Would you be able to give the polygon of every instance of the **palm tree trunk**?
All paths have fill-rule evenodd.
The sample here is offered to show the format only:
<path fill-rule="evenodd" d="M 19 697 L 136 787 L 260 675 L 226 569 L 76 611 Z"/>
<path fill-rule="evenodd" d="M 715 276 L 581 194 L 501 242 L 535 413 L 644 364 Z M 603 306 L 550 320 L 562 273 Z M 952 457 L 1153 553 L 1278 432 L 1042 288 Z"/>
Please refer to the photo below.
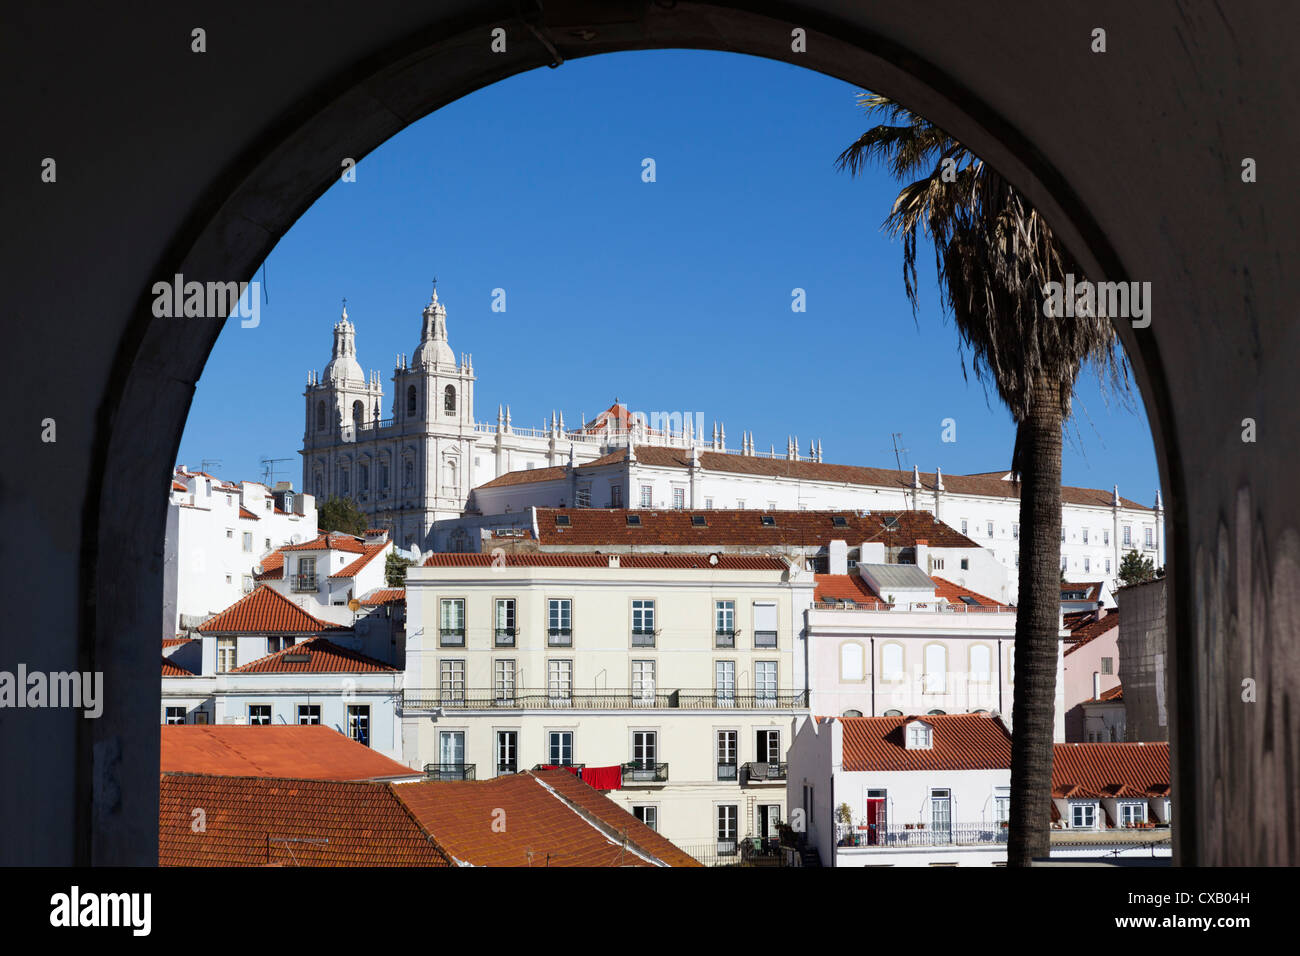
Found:
<path fill-rule="evenodd" d="M 1062 411 L 1059 383 L 1043 381 L 1032 388 L 1028 415 L 1020 422 L 1017 442 L 1021 472 L 1019 589 L 1014 650 L 1014 697 L 1012 715 L 1011 803 L 1008 839 L 1008 866 L 1027 866 L 1032 859 L 1048 857 L 1050 840 L 1051 785 L 1059 631 L 1060 579 Z"/>

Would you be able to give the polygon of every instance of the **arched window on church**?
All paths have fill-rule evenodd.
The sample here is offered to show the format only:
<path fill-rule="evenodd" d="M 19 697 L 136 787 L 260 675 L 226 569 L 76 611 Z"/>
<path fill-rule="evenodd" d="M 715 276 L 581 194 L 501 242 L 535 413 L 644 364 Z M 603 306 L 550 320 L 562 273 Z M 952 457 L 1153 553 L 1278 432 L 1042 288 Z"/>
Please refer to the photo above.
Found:
<path fill-rule="evenodd" d="M 353 424 L 357 426 L 363 426 L 365 417 L 364 404 L 359 400 L 353 403 L 352 412 Z"/>
<path fill-rule="evenodd" d="M 323 432 L 326 428 L 327 418 L 326 420 L 325 404 L 323 400 L 318 402 L 316 410 L 317 430 Z"/>
<path fill-rule="evenodd" d="M 454 414 L 456 410 L 456 392 L 454 386 L 450 385 L 446 386 L 444 393 L 444 411 L 448 414 Z"/>
<path fill-rule="evenodd" d="M 409 385 L 407 391 L 407 414 L 412 415 L 416 414 L 417 406 L 417 392 L 414 385 Z"/>

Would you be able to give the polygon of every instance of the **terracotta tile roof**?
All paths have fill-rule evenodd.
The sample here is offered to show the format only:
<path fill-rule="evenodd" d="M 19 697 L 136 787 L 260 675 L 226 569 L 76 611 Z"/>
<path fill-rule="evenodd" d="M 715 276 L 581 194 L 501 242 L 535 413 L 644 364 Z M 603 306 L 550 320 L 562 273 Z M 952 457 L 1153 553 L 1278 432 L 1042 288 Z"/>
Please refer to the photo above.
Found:
<path fill-rule="evenodd" d="M 858 574 L 833 575 L 827 574 L 816 574 L 814 600 L 818 603 L 852 602 L 857 605 L 874 609 L 886 609 L 892 606 L 879 598 Z"/>
<path fill-rule="evenodd" d="M 1074 642 L 1063 652 L 1067 655 L 1084 646 L 1094 640 L 1105 635 L 1118 626 L 1119 620 L 1119 609 L 1108 610 L 1104 617 L 1077 623 L 1071 630 L 1070 640 Z"/>
<path fill-rule="evenodd" d="M 363 533 L 364 536 L 386 535 L 389 532 L 384 528 L 366 528 Z"/>
<path fill-rule="evenodd" d="M 658 509 L 654 510 L 537 508 L 537 523 L 540 546 L 632 545 L 645 546 L 667 546 L 825 547 L 832 540 L 845 540 L 851 547 L 866 542 L 881 542 L 888 548 L 915 547 L 918 538 L 937 548 L 977 548 L 981 546 L 925 511 L 807 511 L 735 509 Z M 627 525 L 629 514 L 641 518 L 638 526 Z M 568 516 L 569 525 L 557 525 L 556 516 Z M 705 525 L 695 525 L 695 517 L 702 517 Z M 763 524 L 764 517 L 771 519 L 771 525 Z"/>
<path fill-rule="evenodd" d="M 1164 742 L 1156 743 L 1059 743 L 1054 745 L 1052 784 L 1054 797 L 1075 798 L 1125 796 L 1168 796 L 1170 789 L 1169 744 Z"/>
<path fill-rule="evenodd" d="M 162 657 L 161 677 L 182 677 L 195 676 L 192 672 L 174 663 L 166 657 Z"/>
<path fill-rule="evenodd" d="M 269 554 L 260 561 L 263 571 L 253 576 L 256 581 L 283 579 L 284 573 L 284 554 L 278 549 Z"/>
<path fill-rule="evenodd" d="M 181 638 L 162 638 L 162 648 L 177 647 L 189 643 L 190 638 Z"/>
<path fill-rule="evenodd" d="M 847 771 L 972 770 L 979 769 L 1009 769 L 1011 756 L 1010 736 L 1000 719 L 992 714 L 967 714 L 888 717 L 836 718 L 843 726 L 843 769 Z M 932 747 L 928 749 L 905 749 L 904 725 L 918 719 L 933 727 Z"/>
<path fill-rule="evenodd" d="M 160 778 L 159 827 L 159 866 L 264 866 L 268 865 L 352 867 L 367 866 L 449 866 L 448 859 L 397 798 L 392 787 L 385 784 L 163 773 Z M 193 832 L 195 807 L 204 809 L 203 832 Z"/>
<path fill-rule="evenodd" d="M 361 605 L 366 606 L 378 606 L 391 603 L 405 602 L 405 588 L 380 588 L 372 591 L 361 599 Z"/>
<path fill-rule="evenodd" d="M 1106 703 L 1122 701 L 1123 699 L 1122 684 L 1121 684 L 1102 692 L 1100 697 L 1096 698 L 1090 698 L 1082 703 Z"/>
<path fill-rule="evenodd" d="M 161 772 L 168 772 L 261 777 L 288 777 L 316 780 L 355 781 L 418 777 L 420 772 L 400 764 L 324 725 L 185 725 L 161 726 Z"/>
<path fill-rule="evenodd" d="M 1063 583 L 1060 586 L 1062 601 L 1071 601 L 1078 600 L 1097 601 L 1101 599 L 1101 592 L 1104 582 L 1098 581 L 1097 582 Z M 1085 591 L 1085 598 L 1066 598 L 1065 595 L 1070 592 L 1078 592 Z"/>
<path fill-rule="evenodd" d="M 329 532 L 320 535 L 311 541 L 283 546 L 280 550 L 287 551 L 334 550 L 360 554 L 365 552 L 367 546 L 359 539 L 351 535 L 335 532 Z"/>
<path fill-rule="evenodd" d="M 239 518 L 242 519 L 261 520 L 258 516 L 241 505 L 239 511 Z"/>
<path fill-rule="evenodd" d="M 330 575 L 330 579 L 349 578 L 354 577 L 377 556 L 385 551 L 389 546 L 389 542 L 382 542 L 371 545 L 366 545 L 362 556 L 356 559 L 339 571 Z"/>
<path fill-rule="evenodd" d="M 722 472 L 904 489 L 912 489 L 913 472 L 860 466 L 766 458 L 702 450 L 699 461 L 705 470 Z M 1020 484 L 1001 478 L 1002 472 L 965 475 L 943 475 L 944 490 L 949 493 L 986 497 L 1018 499 Z M 690 451 L 660 446 L 642 445 L 635 448 L 637 463 L 661 467 L 688 468 L 690 464 Z M 1062 503 L 1110 508 L 1112 500 L 1112 491 L 1062 486 Z M 548 480 L 566 475 L 566 468 L 561 467 L 509 473 L 489 482 L 488 486 Z M 579 467 L 578 471 L 626 462 L 627 449 L 618 449 L 611 453 Z M 919 476 L 923 492 L 934 492 L 936 474 L 921 472 Z M 1153 511 L 1151 507 L 1120 497 L 1121 504 L 1126 508 Z M 547 471 L 559 472 L 545 477 L 536 473 Z"/>
<path fill-rule="evenodd" d="M 317 637 L 306 640 L 244 665 L 236 668 L 232 673 L 398 673 L 396 668 L 353 650 L 342 647 L 324 638 Z"/>
<path fill-rule="evenodd" d="M 933 576 L 932 578 L 936 586 L 936 596 L 954 604 L 966 604 L 962 597 L 970 597 L 976 602 L 977 606 L 1010 609 L 1010 605 L 1004 604 L 941 577 Z"/>
<path fill-rule="evenodd" d="M 181 491 L 183 492 L 188 490 L 186 485 L 178 481 L 174 480 L 172 482 L 172 491 Z"/>
<path fill-rule="evenodd" d="M 563 479 L 567 477 L 567 466 L 551 466 L 542 468 L 529 469 L 507 473 L 475 487 L 480 488 L 492 488 Z"/>
<path fill-rule="evenodd" d="M 520 773 L 481 781 L 460 781 L 405 784 L 393 787 L 394 793 L 453 860 L 480 866 L 542 867 L 607 866 L 654 866 L 634 849 L 657 856 L 651 842 L 664 853 L 668 852 L 638 820 L 565 770 Z M 584 817 L 595 817 L 614 832 L 608 836 Z M 677 851 L 675 865 L 691 865 L 694 861 Z M 623 850 L 620 837 L 625 831 L 632 849 Z M 509 825 L 494 828 L 503 811 Z"/>
<path fill-rule="evenodd" d="M 789 566 L 782 558 L 770 556 L 721 554 L 717 556 L 716 564 L 711 562 L 712 554 L 624 554 L 564 553 L 549 552 L 496 555 L 459 553 L 435 553 L 424 561 L 423 567 L 493 567 L 495 561 L 504 561 L 505 567 L 609 567 L 610 558 L 617 558 L 621 568 L 653 569 L 785 571 Z"/>
<path fill-rule="evenodd" d="M 261 585 L 251 593 L 200 625 L 197 630 L 204 633 L 316 633 L 331 629 L 331 625 L 312 616 L 287 598 L 265 585 Z"/>

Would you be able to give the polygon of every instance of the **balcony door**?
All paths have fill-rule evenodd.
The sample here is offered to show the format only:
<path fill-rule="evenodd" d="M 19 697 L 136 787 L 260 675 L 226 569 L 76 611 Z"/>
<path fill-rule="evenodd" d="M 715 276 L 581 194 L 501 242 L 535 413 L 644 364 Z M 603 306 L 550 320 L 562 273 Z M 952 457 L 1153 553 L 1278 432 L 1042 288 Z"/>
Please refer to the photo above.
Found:
<path fill-rule="evenodd" d="M 465 734 L 461 731 L 440 731 L 439 762 L 443 771 L 463 767 L 465 760 Z"/>
<path fill-rule="evenodd" d="M 936 788 L 931 790 L 931 828 L 936 842 L 946 842 L 950 840 L 952 831 L 951 806 L 951 791 L 946 788 Z"/>
<path fill-rule="evenodd" d="M 888 826 L 887 817 L 887 793 L 883 790 L 869 790 L 866 803 L 867 845 L 882 845 L 886 843 Z"/>

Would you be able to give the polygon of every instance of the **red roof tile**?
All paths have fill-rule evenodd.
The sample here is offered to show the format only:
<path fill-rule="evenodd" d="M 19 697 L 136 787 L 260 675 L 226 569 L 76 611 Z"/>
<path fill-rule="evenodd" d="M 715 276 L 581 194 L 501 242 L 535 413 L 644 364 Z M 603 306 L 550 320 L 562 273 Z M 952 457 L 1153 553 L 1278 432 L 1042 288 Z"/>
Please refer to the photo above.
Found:
<path fill-rule="evenodd" d="M 860 466 L 759 457 L 702 450 L 700 460 L 704 470 L 722 472 L 904 489 L 912 489 L 913 472 Z M 1021 484 L 997 477 L 999 472 L 967 475 L 945 475 L 943 479 L 945 492 L 974 496 L 1018 499 Z M 691 451 L 661 446 L 642 445 L 635 448 L 636 462 L 648 465 L 686 469 L 690 466 Z M 1110 508 L 1112 500 L 1112 491 L 1062 486 L 1062 503 Z M 480 487 L 489 487 L 547 480 L 567 475 L 565 467 L 509 472 Z M 610 454 L 578 467 L 578 471 L 626 462 L 627 449 L 618 449 Z M 934 492 L 936 474 L 921 472 L 919 476 L 923 492 Z M 1149 507 L 1121 497 L 1121 504 L 1126 508 L 1153 511 Z M 538 473 L 557 472 L 547 475 Z"/>
<path fill-rule="evenodd" d="M 188 490 L 186 485 L 178 481 L 174 480 L 172 482 L 172 491 L 181 491 L 183 492 Z"/>
<path fill-rule="evenodd" d="M 309 614 L 284 596 L 263 584 L 245 597 L 200 625 L 197 630 L 204 633 L 317 633 L 334 627 Z"/>
<path fill-rule="evenodd" d="M 1071 630 L 1070 640 L 1075 641 L 1063 652 L 1067 655 L 1084 646 L 1094 640 L 1105 635 L 1118 626 L 1119 620 L 1119 610 L 1108 610 L 1103 618 L 1076 623 Z"/>
<path fill-rule="evenodd" d="M 361 605 L 366 606 L 377 606 L 405 601 L 405 588 L 379 588 L 371 592 L 361 599 Z"/>
<path fill-rule="evenodd" d="M 1119 701 L 1123 700 L 1122 683 L 1102 692 L 1100 698 L 1092 698 L 1082 703 L 1103 703 Z"/>
<path fill-rule="evenodd" d="M 843 769 L 847 771 L 974 770 L 979 769 L 1006 769 L 1010 767 L 1010 736 L 1000 719 L 992 714 L 968 714 L 889 717 L 836 718 L 843 726 Z M 905 747 L 904 726 L 914 720 L 921 720 L 933 728 L 931 749 L 909 749 Z"/>
<path fill-rule="evenodd" d="M 239 511 L 239 518 L 243 519 L 260 520 L 258 516 L 241 505 Z"/>
<path fill-rule="evenodd" d="M 1096 582 L 1083 582 L 1075 583 L 1065 582 L 1060 585 L 1061 601 L 1075 601 L 1079 600 L 1096 601 L 1101 600 L 1101 592 L 1104 582 L 1098 581 Z M 1082 590 L 1085 594 L 1084 598 L 1066 598 L 1065 594 L 1069 592 L 1077 592 Z"/>
<path fill-rule="evenodd" d="M 815 577 L 815 602 L 822 603 L 852 602 L 858 605 L 875 609 L 887 609 L 892 606 L 879 599 L 862 578 L 856 574 L 834 575 L 818 573 Z"/>
<path fill-rule="evenodd" d="M 347 578 L 354 577 L 377 556 L 385 551 L 389 546 L 388 541 L 365 546 L 363 555 L 358 558 L 339 571 L 330 575 L 330 579 Z"/>
<path fill-rule="evenodd" d="M 1167 796 L 1170 791 L 1169 743 L 1059 743 L 1054 745 L 1052 784 L 1054 797 Z"/>
<path fill-rule="evenodd" d="M 392 787 L 385 784 L 163 773 L 160 778 L 159 827 L 159 866 L 257 866 L 276 865 L 350 867 L 369 866 L 448 867 L 449 860 L 397 798 Z M 203 809 L 203 827 L 196 832 L 194 808 Z"/>
<path fill-rule="evenodd" d="M 979 548 L 978 544 L 924 511 L 809 511 L 734 509 L 657 509 L 653 510 L 537 508 L 539 545 L 565 547 L 595 545 L 667 546 L 784 548 L 825 547 L 832 540 L 844 540 L 850 545 L 879 541 L 889 548 L 915 547 L 919 538 L 935 548 Z M 626 521 L 629 515 L 639 516 L 640 524 L 632 526 Z M 555 520 L 566 515 L 569 523 L 561 526 Z M 705 525 L 695 525 L 695 517 L 702 517 Z"/>
<path fill-rule="evenodd" d="M 655 856 L 669 850 L 641 822 L 565 770 L 521 773 L 489 780 L 419 783 L 396 786 L 393 791 L 413 815 L 455 861 L 484 866 L 538 867 L 609 866 L 654 866 L 635 850 Z M 695 862 L 677 850 L 674 865 L 690 865 Z M 605 832 L 593 824 L 591 817 L 603 824 Z M 620 842 L 626 832 L 629 849 Z"/>
<path fill-rule="evenodd" d="M 254 575 L 255 580 L 260 581 L 266 580 L 283 579 L 284 571 L 284 556 L 279 549 L 269 554 L 261 560 L 262 572 Z"/>
<path fill-rule="evenodd" d="M 779 557 L 752 555 L 716 555 L 716 562 L 712 561 L 715 555 L 699 554 L 629 554 L 561 553 L 551 552 L 508 554 L 503 555 L 452 553 L 434 553 L 424 563 L 423 567 L 490 567 L 494 566 L 519 567 L 609 567 L 610 559 L 617 559 L 620 568 L 658 569 L 785 571 L 789 565 Z"/>
<path fill-rule="evenodd" d="M 317 637 L 306 640 L 236 668 L 234 673 L 397 673 L 397 669 L 366 655 L 340 646 L 324 638 Z"/>
<path fill-rule="evenodd" d="M 931 578 L 936 583 L 936 596 L 954 604 L 965 604 L 963 597 L 971 598 L 976 602 L 977 606 L 1010 609 L 1010 605 L 1004 604 L 940 577 L 935 576 Z"/>
<path fill-rule="evenodd" d="M 360 554 L 365 552 L 367 546 L 360 540 L 354 536 L 336 532 L 322 533 L 311 541 L 283 546 L 280 551 L 289 551 L 336 550 Z"/>
<path fill-rule="evenodd" d="M 166 657 L 162 657 L 161 677 L 182 677 L 195 676 L 192 672 L 175 664 Z"/>
<path fill-rule="evenodd" d="M 328 727 L 321 725 L 186 725 L 161 726 L 161 772 L 170 772 L 346 781 L 379 780 L 418 776 L 419 772 L 390 759 Z"/>

